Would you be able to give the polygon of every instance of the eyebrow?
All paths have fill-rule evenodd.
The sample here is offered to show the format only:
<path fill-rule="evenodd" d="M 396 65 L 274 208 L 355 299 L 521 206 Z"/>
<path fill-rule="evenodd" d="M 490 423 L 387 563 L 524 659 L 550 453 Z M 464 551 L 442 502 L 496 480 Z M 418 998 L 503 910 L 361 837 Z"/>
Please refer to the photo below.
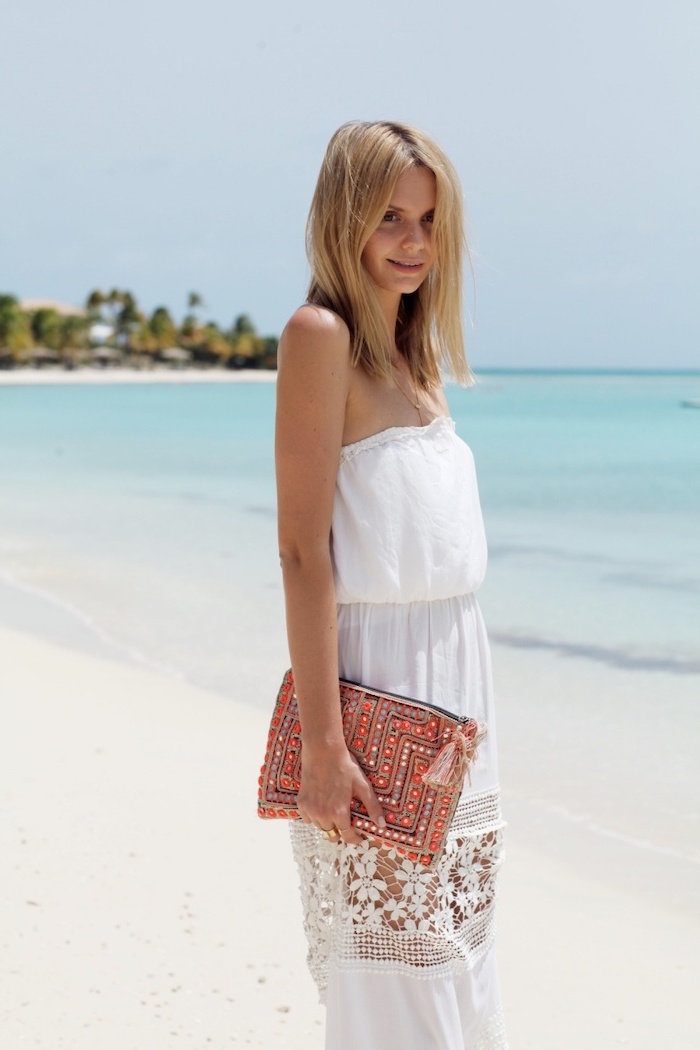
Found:
<path fill-rule="evenodd" d="M 407 210 L 396 205 L 389 203 L 384 210 L 387 211 L 394 211 L 402 214 Z M 428 208 L 424 214 L 428 214 L 435 211 L 435 206 Z"/>

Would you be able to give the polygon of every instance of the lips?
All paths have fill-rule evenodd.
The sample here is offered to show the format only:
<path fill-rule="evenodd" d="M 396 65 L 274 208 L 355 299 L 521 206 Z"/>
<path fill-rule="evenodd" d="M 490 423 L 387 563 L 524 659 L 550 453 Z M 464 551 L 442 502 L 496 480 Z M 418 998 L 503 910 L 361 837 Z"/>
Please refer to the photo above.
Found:
<path fill-rule="evenodd" d="M 388 261 L 394 266 L 406 272 L 417 272 L 423 265 L 422 261 L 410 260 L 399 260 L 389 259 Z"/>

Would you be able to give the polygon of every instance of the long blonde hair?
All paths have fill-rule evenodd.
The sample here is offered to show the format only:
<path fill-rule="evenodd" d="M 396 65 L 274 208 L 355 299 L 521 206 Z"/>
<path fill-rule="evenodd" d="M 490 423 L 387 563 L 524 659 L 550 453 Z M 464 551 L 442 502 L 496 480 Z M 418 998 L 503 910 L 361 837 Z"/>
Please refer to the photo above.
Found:
<path fill-rule="evenodd" d="M 427 389 L 441 383 L 441 363 L 445 363 L 456 380 L 467 383 L 471 377 L 465 353 L 462 319 L 462 261 L 466 245 L 461 187 L 455 169 L 440 147 L 424 133 L 408 125 L 390 122 L 350 122 L 342 125 L 329 141 L 312 201 L 307 226 L 307 249 L 312 275 L 307 301 L 334 310 L 346 323 L 351 331 L 353 365 L 361 364 L 369 374 L 391 379 L 392 346 L 388 340 L 386 323 L 377 295 L 361 261 L 365 245 L 382 218 L 400 175 L 415 165 L 431 170 L 436 179 L 436 201 L 432 229 L 436 261 L 417 292 L 402 297 L 395 334 L 397 346 L 406 359 L 415 381 Z"/>

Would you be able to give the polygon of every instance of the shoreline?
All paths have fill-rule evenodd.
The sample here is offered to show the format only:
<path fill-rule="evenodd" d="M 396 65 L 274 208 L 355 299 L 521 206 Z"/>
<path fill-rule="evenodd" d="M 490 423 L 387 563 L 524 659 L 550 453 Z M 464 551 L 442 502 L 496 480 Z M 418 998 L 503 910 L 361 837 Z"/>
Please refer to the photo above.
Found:
<path fill-rule="evenodd" d="M 225 383 L 276 382 L 277 371 L 272 369 L 175 368 L 164 366 L 151 369 L 105 368 L 88 366 L 75 369 L 52 368 L 32 369 L 26 368 L 0 369 L 0 386 L 73 385 L 155 383 Z M 569 369 L 508 367 L 486 367 L 474 369 L 475 379 L 496 379 L 509 377 L 523 379 L 569 379 L 573 380 L 643 378 L 651 379 L 700 379 L 700 370 L 682 369 L 655 370 L 643 369 L 595 369 L 573 368 Z"/>
<path fill-rule="evenodd" d="M 122 368 L 116 369 L 83 368 L 74 370 L 56 369 L 35 369 L 0 370 L 0 387 L 62 385 L 155 384 L 276 382 L 277 374 L 275 370 L 251 369 L 232 370 L 218 369 L 152 369 L 146 370 Z"/>
<path fill-rule="evenodd" d="M 597 880 L 600 851 L 606 856 L 604 884 L 611 889 L 633 888 L 641 899 L 666 899 L 670 910 L 681 916 L 697 914 L 700 907 L 700 791 L 688 774 L 700 737 L 700 713 L 696 702 L 699 677 L 615 667 L 585 659 L 580 654 L 504 645 L 497 635 L 491 639 L 503 799 L 512 839 L 527 847 L 530 829 L 537 827 L 542 850 L 550 857 L 565 856 L 579 872 Z M 257 634 L 237 627 L 236 670 L 214 681 L 197 673 L 196 668 L 129 642 L 123 635 L 109 633 L 82 610 L 35 584 L 23 584 L 0 572 L 0 629 L 30 633 L 35 639 L 75 653 L 155 674 L 178 685 L 243 701 L 249 710 L 266 712 L 288 662 L 282 621 L 276 622 L 263 647 L 257 645 Z M 677 874 L 666 896 L 669 864 Z M 626 753 L 618 757 L 622 741 Z"/>

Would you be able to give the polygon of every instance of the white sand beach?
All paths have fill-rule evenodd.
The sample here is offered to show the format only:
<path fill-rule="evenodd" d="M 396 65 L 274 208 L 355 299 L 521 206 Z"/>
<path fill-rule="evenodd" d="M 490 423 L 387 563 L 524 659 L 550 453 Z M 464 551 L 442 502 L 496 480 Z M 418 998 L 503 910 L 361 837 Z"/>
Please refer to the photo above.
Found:
<path fill-rule="evenodd" d="M 86 367 L 72 370 L 55 368 L 0 370 L 0 386 L 82 385 L 138 383 L 146 384 L 159 383 L 177 384 L 188 383 L 217 383 L 276 382 L 275 370 L 247 369 L 236 370 L 222 369 L 157 367 L 148 369 Z"/>
<path fill-rule="evenodd" d="M 2 853 L 2 1046 L 12 1050 L 25 1046 L 76 1050 L 227 1046 L 316 1050 L 322 1046 L 323 1016 L 306 971 L 294 872 L 283 825 L 256 819 L 255 790 L 266 730 L 266 714 L 151 672 L 48 643 L 26 632 L 0 630 L 0 655 L 3 732 L 0 740 Z M 694 997 L 700 975 L 698 918 L 633 885 L 626 891 L 607 877 L 611 839 L 599 836 L 593 876 L 564 839 L 557 857 L 527 824 L 512 829 L 499 918 L 500 962 L 510 1036 L 514 1050 L 611 1050 L 615 1047 L 692 1049 L 700 1037 Z M 502 735 L 507 752 L 522 727 L 514 716 L 515 697 L 504 696 L 501 718 Z M 512 689 L 516 663 L 502 660 L 502 689 Z M 519 674 L 536 672 L 519 658 Z"/>

